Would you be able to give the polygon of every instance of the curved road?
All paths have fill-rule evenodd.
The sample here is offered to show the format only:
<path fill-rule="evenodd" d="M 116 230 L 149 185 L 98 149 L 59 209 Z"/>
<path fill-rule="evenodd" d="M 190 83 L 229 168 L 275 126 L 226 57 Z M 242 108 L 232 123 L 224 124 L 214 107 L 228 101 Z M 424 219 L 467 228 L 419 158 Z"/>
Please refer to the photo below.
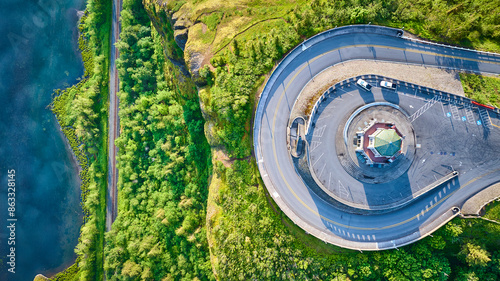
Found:
<path fill-rule="evenodd" d="M 304 42 L 288 54 L 272 74 L 262 93 L 257 109 L 254 127 L 254 147 L 261 176 L 269 192 L 280 207 L 294 222 L 309 233 L 326 242 L 347 248 L 363 250 L 374 250 L 394 248 L 411 243 L 428 235 L 459 213 L 453 207 L 460 207 L 468 198 L 484 188 L 500 180 L 500 168 L 482 175 L 461 175 L 458 180 L 449 185 L 446 193 L 436 190 L 397 211 L 380 215 L 358 215 L 344 212 L 324 201 L 308 189 L 294 169 L 289 152 L 286 146 L 286 130 L 291 109 L 295 100 L 306 83 L 325 68 L 353 59 L 366 59 L 391 61 L 478 72 L 500 73 L 500 56 L 491 54 L 421 43 L 398 37 L 399 30 L 374 26 L 352 26 L 333 29 L 317 35 Z"/>

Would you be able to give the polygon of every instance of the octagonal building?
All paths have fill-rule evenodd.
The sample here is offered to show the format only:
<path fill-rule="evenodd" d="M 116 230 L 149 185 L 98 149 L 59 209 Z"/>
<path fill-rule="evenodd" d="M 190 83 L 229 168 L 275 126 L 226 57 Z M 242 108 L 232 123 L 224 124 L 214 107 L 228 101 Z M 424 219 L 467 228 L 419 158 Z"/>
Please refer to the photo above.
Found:
<path fill-rule="evenodd" d="M 370 149 L 377 158 L 380 157 L 390 158 L 394 156 L 401 151 L 402 141 L 401 136 L 397 133 L 395 129 L 378 128 L 373 134 L 369 136 L 369 143 L 367 148 Z"/>
<path fill-rule="evenodd" d="M 363 130 L 357 132 L 357 143 L 356 152 L 360 154 L 366 161 L 366 165 L 379 164 L 388 164 L 394 161 L 399 154 L 401 154 L 404 136 L 398 131 L 394 123 L 389 123 L 377 122 L 376 120 L 372 120 Z"/>

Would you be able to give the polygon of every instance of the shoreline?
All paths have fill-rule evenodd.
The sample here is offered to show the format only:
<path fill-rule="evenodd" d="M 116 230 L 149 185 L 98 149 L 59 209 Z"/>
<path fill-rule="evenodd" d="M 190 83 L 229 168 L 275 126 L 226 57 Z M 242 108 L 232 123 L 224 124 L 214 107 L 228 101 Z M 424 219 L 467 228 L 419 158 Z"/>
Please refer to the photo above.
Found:
<path fill-rule="evenodd" d="M 61 125 L 58 120 L 56 114 L 52 112 L 53 119 L 54 118 L 57 122 L 57 129 L 58 133 L 63 140 L 66 152 L 67 151 L 70 155 L 71 153 L 71 160 L 73 170 L 79 171 L 78 172 L 79 185 L 81 186 L 81 180 L 80 176 L 79 176 L 82 170 L 83 170 L 79 163 L 75 153 L 74 152 L 71 146 L 67 137 L 63 131 Z"/>
<path fill-rule="evenodd" d="M 73 265 L 74 265 L 77 260 L 78 256 L 74 251 L 75 248 L 80 238 L 81 229 L 84 224 L 83 220 L 84 216 L 83 208 L 81 208 L 82 200 L 82 184 L 81 173 L 83 169 L 80 164 L 75 153 L 72 148 L 55 112 L 53 112 L 51 105 L 57 96 L 51 95 L 51 103 L 46 107 L 51 111 L 51 115 L 54 121 L 57 133 L 62 140 L 64 145 L 64 149 L 70 157 L 71 166 L 70 173 L 76 172 L 76 184 L 78 188 L 79 200 L 81 210 L 78 211 L 79 225 L 78 235 L 76 245 L 72 249 L 70 259 L 66 260 L 65 254 L 63 249 L 63 262 L 57 267 L 40 272 L 35 275 L 34 280 L 38 278 L 44 278 L 45 280 L 49 280 L 61 272 L 63 272 Z M 76 38 L 74 35 L 71 39 L 74 51 L 80 59 L 82 71 L 85 71 L 82 55 L 82 51 L 79 47 L 78 41 L 80 37 L 79 27 L 81 23 L 81 17 L 84 11 L 81 11 L 74 9 L 77 19 L 76 24 L 73 28 L 73 32 L 76 32 Z M 65 91 L 83 81 L 83 77 L 77 77 L 75 83 L 60 91 Z"/>
<path fill-rule="evenodd" d="M 71 173 L 77 172 L 76 178 L 79 194 L 79 200 L 80 206 L 82 203 L 82 192 L 81 188 L 82 184 L 82 180 L 80 176 L 81 171 L 83 170 L 79 163 L 66 135 L 63 131 L 56 114 L 52 112 L 52 116 L 55 120 L 57 133 L 62 140 L 63 141 L 66 153 L 70 155 L 71 167 Z M 76 261 L 78 257 L 74 250 L 76 246 L 74 247 L 72 247 L 73 250 L 71 259 L 66 260 L 64 250 L 63 248 L 63 263 L 56 267 L 55 268 L 47 269 L 41 272 L 38 272 L 34 279 L 39 276 L 46 279 L 44 280 L 49 280 L 55 276 L 59 273 L 64 271 L 73 265 Z M 78 217 L 80 221 L 80 224 L 78 232 L 80 232 L 83 225 L 84 215 L 83 210 L 78 211 Z M 78 236 L 76 244 L 77 244 L 80 236 L 78 233 Z"/>

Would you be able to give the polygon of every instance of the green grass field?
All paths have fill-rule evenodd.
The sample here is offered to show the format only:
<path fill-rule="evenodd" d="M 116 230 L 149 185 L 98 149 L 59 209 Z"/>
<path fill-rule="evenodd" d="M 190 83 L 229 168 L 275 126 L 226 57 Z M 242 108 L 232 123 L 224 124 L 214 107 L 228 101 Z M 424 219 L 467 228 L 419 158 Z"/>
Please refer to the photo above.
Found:
<path fill-rule="evenodd" d="M 483 76 L 472 74 L 460 74 L 460 77 L 464 91 L 467 97 L 471 98 L 479 102 L 484 104 L 488 104 L 492 105 L 496 107 L 500 107 L 500 78 L 494 77 Z"/>

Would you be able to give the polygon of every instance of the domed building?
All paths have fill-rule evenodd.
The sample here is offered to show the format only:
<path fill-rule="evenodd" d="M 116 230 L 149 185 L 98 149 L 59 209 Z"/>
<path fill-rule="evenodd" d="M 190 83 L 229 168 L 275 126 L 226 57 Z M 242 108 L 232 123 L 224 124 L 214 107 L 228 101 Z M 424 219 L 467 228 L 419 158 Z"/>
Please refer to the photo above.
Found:
<path fill-rule="evenodd" d="M 391 163 L 401 154 L 402 150 L 404 137 L 397 129 L 394 123 L 389 123 L 377 122 L 376 120 L 372 120 L 363 130 L 357 132 L 357 143 L 356 152 L 360 154 L 364 158 L 366 165 L 371 165 L 376 164 L 383 165 Z"/>

